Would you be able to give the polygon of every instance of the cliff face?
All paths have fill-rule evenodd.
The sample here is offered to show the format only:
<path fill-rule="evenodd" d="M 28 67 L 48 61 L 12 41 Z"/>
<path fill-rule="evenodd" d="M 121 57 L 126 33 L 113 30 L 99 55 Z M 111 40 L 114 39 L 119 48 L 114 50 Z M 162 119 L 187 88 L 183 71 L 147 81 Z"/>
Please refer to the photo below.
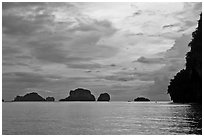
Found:
<path fill-rule="evenodd" d="M 177 73 L 175 77 L 172 80 L 171 78 L 170 84 L 168 87 L 168 92 L 170 95 L 173 102 L 184 103 L 188 103 L 192 102 L 201 103 L 202 101 L 202 15 L 201 13 L 200 19 L 198 23 L 198 26 L 195 32 L 193 32 L 192 36 L 193 38 L 189 45 L 191 48 L 191 49 L 186 55 L 186 68 Z"/>
<path fill-rule="evenodd" d="M 71 89 L 69 96 L 67 98 L 59 100 L 60 101 L 95 101 L 95 99 L 94 95 L 92 95 L 90 91 L 86 89 L 78 88 L 79 89 L 75 89 L 73 92 Z"/>

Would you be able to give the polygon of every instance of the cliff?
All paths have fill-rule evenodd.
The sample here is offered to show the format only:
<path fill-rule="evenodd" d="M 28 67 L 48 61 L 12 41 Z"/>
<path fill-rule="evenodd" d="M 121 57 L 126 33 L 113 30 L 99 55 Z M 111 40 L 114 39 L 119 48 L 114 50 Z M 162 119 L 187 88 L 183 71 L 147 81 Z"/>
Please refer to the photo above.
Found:
<path fill-rule="evenodd" d="M 202 14 L 200 15 L 200 19 L 198 22 L 198 26 L 195 32 L 193 32 L 192 36 L 193 38 L 189 45 L 191 49 L 190 50 L 186 55 L 186 68 L 185 68 L 176 74 L 176 75 L 172 80 L 171 78 L 170 84 L 168 87 L 168 93 L 170 94 L 172 102 L 181 103 L 201 103 L 202 101 Z"/>
<path fill-rule="evenodd" d="M 107 93 L 102 93 L 102 95 L 101 93 L 99 97 L 98 97 L 97 101 L 110 101 L 110 95 Z"/>
<path fill-rule="evenodd" d="M 64 99 L 60 99 L 59 101 L 95 101 L 95 99 L 94 95 L 92 95 L 90 91 L 86 89 L 79 88 L 77 89 L 73 90 L 75 91 L 71 90 L 68 97 Z"/>
<path fill-rule="evenodd" d="M 16 96 L 14 100 L 12 101 L 45 101 L 45 99 L 36 93 L 34 92 L 30 93 L 29 93 L 23 96 Z"/>

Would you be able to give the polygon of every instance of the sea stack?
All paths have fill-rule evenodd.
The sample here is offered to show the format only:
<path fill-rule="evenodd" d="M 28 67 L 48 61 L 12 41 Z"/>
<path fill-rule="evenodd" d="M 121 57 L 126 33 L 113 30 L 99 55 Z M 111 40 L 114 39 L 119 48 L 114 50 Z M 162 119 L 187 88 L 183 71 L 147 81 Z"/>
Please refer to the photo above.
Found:
<path fill-rule="evenodd" d="M 70 91 L 69 96 L 64 99 L 60 99 L 59 101 L 95 101 L 95 96 L 91 94 L 91 91 L 86 89 L 80 88 L 76 88 L 78 89 L 72 90 Z"/>
<path fill-rule="evenodd" d="M 99 97 L 98 97 L 97 101 L 110 101 L 110 95 L 107 93 L 102 93 L 102 95 L 101 93 Z"/>

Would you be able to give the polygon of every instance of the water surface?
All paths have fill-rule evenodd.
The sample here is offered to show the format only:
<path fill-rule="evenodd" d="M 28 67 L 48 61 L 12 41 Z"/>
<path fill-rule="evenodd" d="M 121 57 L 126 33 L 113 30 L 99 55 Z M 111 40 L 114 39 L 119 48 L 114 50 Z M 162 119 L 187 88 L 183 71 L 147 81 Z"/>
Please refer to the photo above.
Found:
<path fill-rule="evenodd" d="M 2 134 L 12 134 L 14 135 L 19 134 L 32 135 L 43 134 L 47 135 L 60 134 L 64 135 L 68 134 L 73 135 L 85 135 L 89 134 L 102 135 L 108 134 L 113 135 L 117 135 L 121 134 L 126 135 L 128 134 L 133 135 L 138 135 L 140 134 L 145 135 L 152 134 L 150 135 L 165 134 L 201 134 L 202 128 L 202 119 L 201 106 L 193 104 L 175 104 L 163 102 L 154 103 L 154 102 L 143 103 L 127 102 L 40 102 L 14 102 L 10 103 L 2 103 Z"/>

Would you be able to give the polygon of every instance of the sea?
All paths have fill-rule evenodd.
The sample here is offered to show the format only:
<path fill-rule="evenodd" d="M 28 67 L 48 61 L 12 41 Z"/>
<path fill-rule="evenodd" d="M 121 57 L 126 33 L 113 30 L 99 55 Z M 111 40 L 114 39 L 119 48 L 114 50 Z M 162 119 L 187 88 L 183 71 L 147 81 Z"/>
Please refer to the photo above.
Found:
<path fill-rule="evenodd" d="M 202 108 L 200 105 L 192 104 L 177 104 L 169 102 L 2 102 L 2 134 L 5 135 L 171 135 L 202 134 Z"/>

